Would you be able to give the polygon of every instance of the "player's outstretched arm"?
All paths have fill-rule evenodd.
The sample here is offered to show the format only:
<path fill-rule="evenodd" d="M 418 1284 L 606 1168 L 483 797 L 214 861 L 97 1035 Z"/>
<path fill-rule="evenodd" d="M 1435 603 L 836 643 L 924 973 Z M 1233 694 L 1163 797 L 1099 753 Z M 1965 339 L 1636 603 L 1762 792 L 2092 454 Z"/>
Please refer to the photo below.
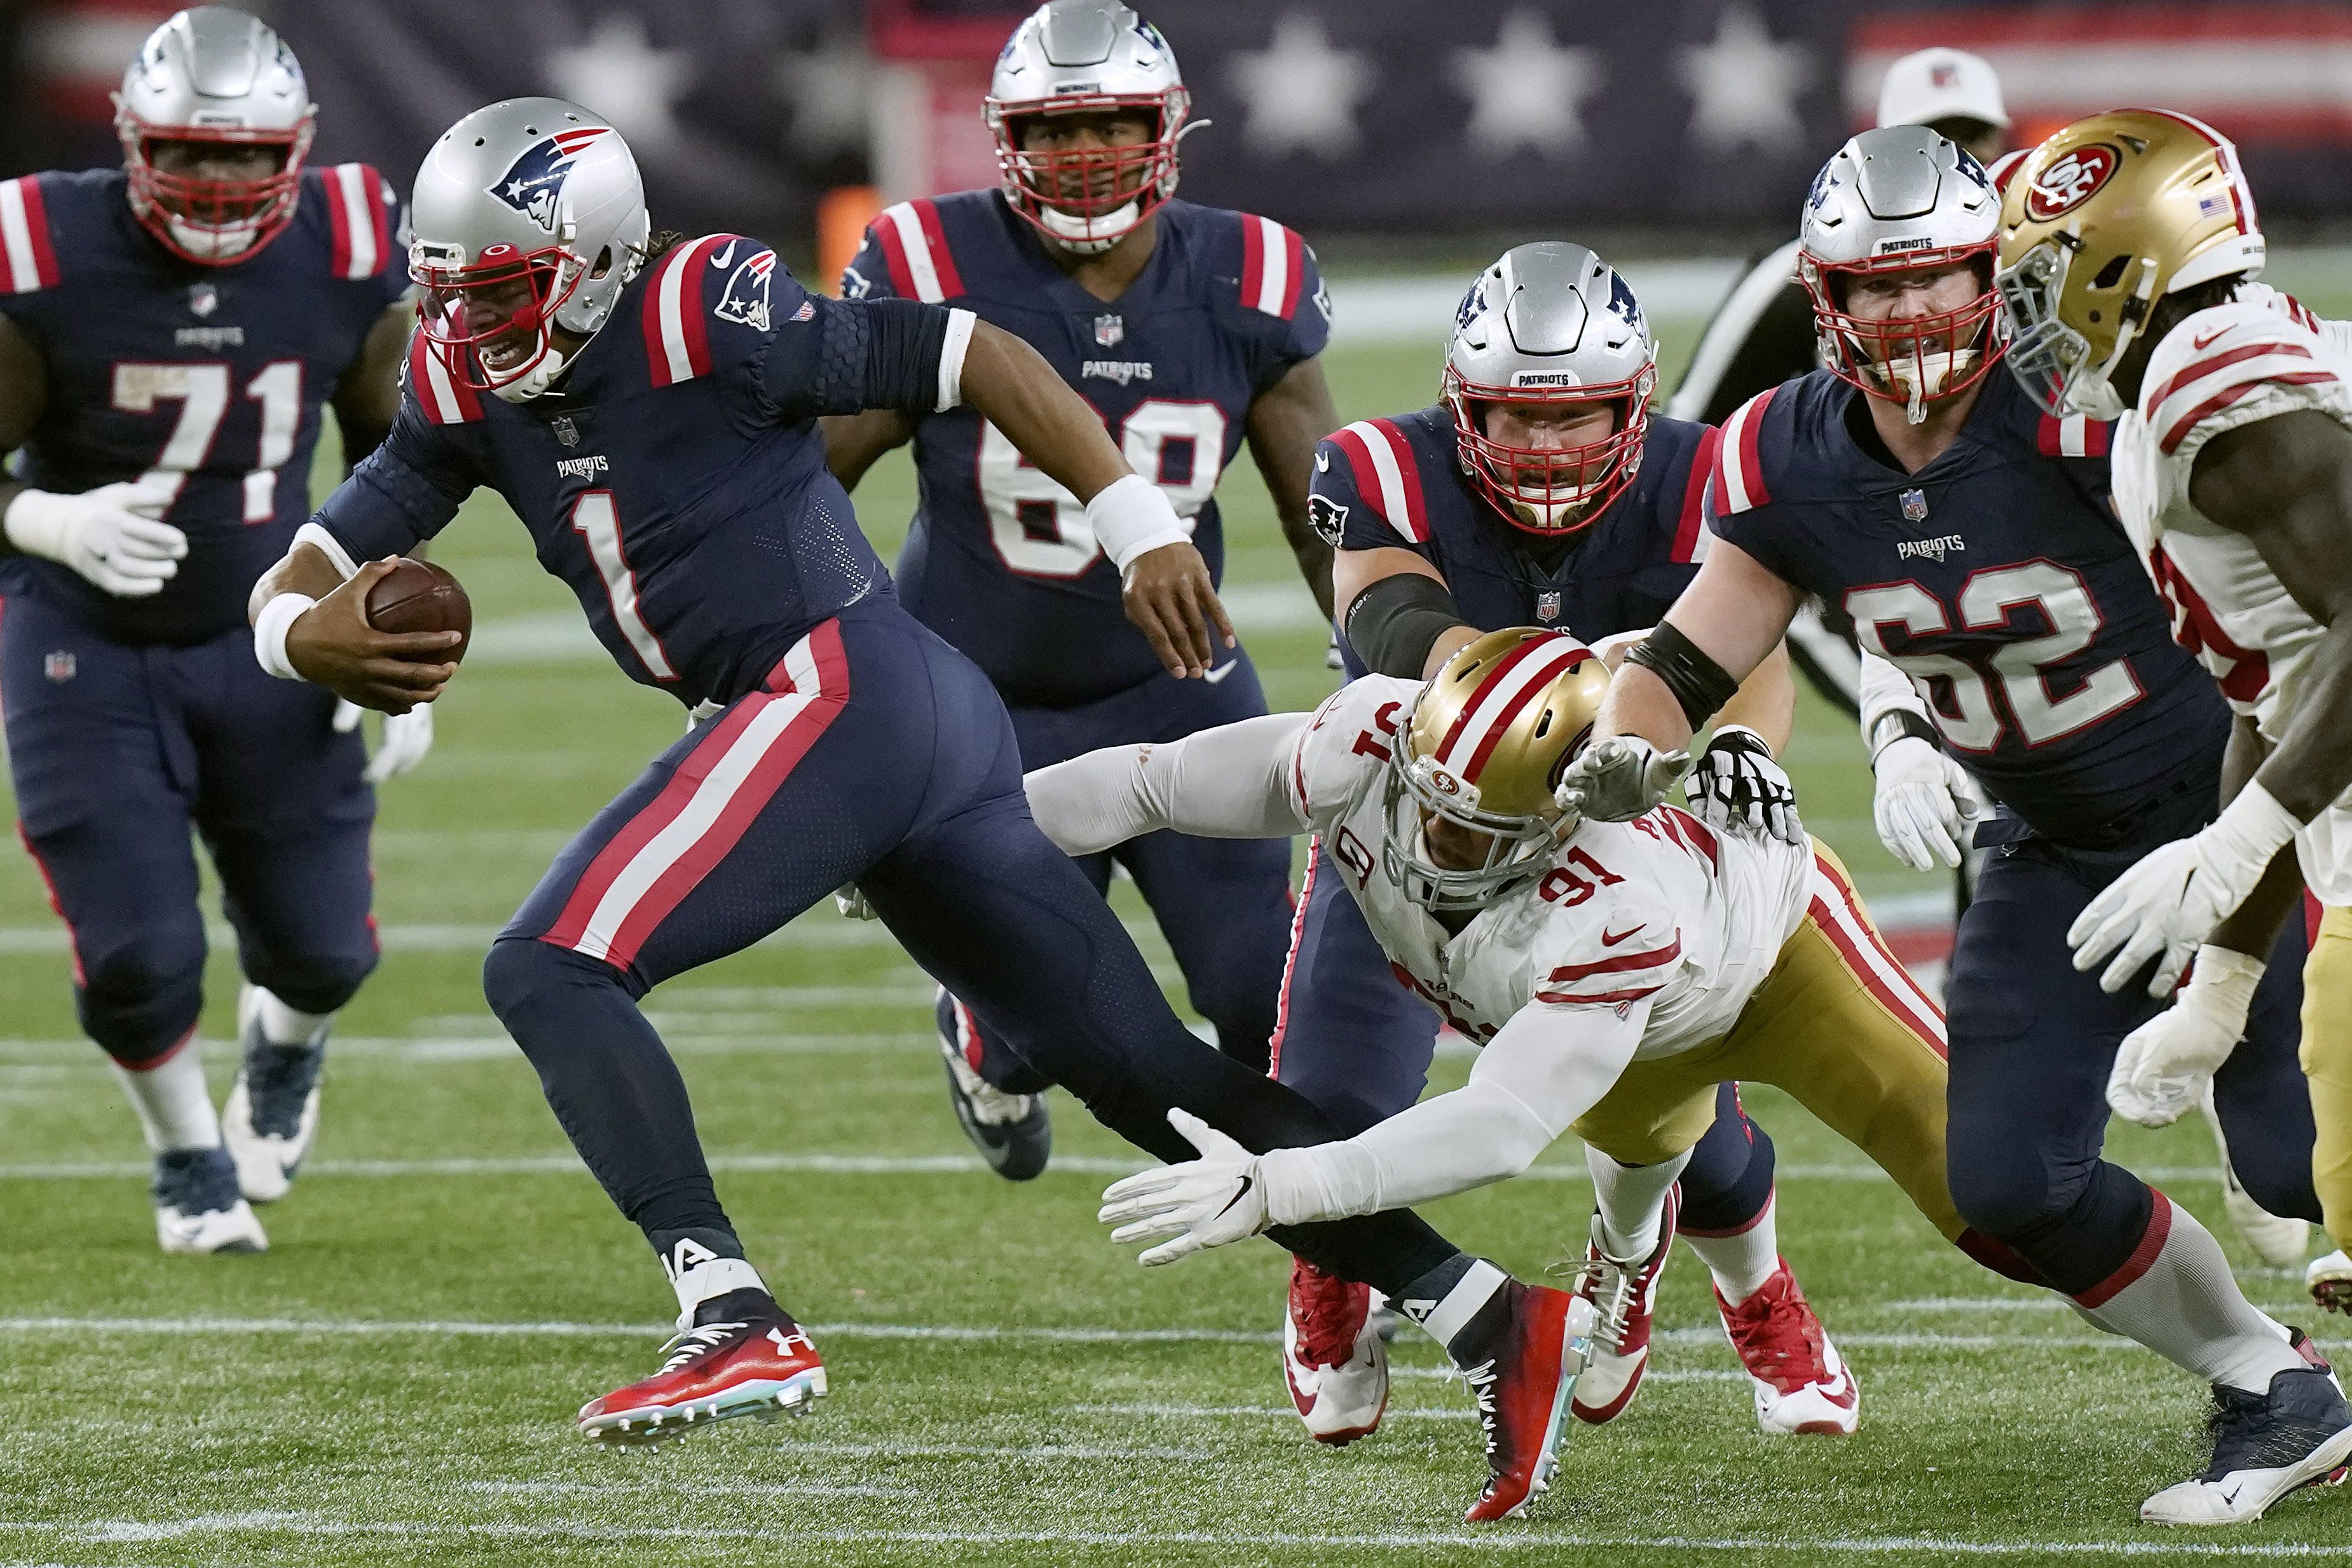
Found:
<path fill-rule="evenodd" d="M 1341 424 L 1318 357 L 1297 361 L 1278 381 L 1252 401 L 1244 427 L 1252 455 L 1274 501 L 1279 523 L 1309 590 L 1327 621 L 1334 618 L 1333 549 L 1315 532 L 1307 512 L 1316 446 Z"/>
<path fill-rule="evenodd" d="M 1203 560 L 1162 490 L 1132 472 L 1096 412 L 1025 341 L 984 322 L 976 322 L 960 370 L 961 398 L 994 424 L 1029 461 L 1082 501 L 1097 538 L 1122 575 L 1125 609 L 1172 676 L 1204 675 L 1216 660 L 1218 637 L 1228 649 L 1238 644 Z"/>
<path fill-rule="evenodd" d="M 432 659 L 463 641 L 457 631 L 390 634 L 370 625 L 364 609 L 369 590 L 395 566 L 397 557 L 364 563 L 349 580 L 323 549 L 301 539 L 257 581 L 249 601 L 249 616 L 260 643 L 269 622 L 282 622 L 268 637 L 285 669 L 271 668 L 327 687 L 349 702 L 396 716 L 438 697 L 457 666 Z"/>
<path fill-rule="evenodd" d="M 1451 656 L 1482 634 L 1460 614 L 1443 575 L 1416 551 L 1394 547 L 1338 549 L 1331 564 L 1335 597 L 1346 615 L 1344 629 L 1357 653 L 1375 673 L 1410 679 L 1431 679 Z"/>
<path fill-rule="evenodd" d="M 1107 747 L 1027 774 L 1024 782 L 1034 817 L 1045 835 L 1072 856 L 1095 853 L 1149 832 L 1165 830 L 1208 838 L 1286 838 L 1309 828 L 1290 783 L 1291 762 L 1313 716 L 1295 713 L 1265 716 L 1198 732 L 1171 743 Z"/>

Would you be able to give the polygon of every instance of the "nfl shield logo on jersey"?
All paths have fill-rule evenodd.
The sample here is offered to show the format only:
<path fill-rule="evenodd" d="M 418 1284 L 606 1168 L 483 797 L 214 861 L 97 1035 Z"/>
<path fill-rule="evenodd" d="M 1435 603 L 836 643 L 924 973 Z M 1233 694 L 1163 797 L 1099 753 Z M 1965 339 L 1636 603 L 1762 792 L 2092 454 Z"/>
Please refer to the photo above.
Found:
<path fill-rule="evenodd" d="M 1914 524 L 1923 522 L 1928 515 L 1928 507 L 1923 490 L 1915 488 L 1902 492 L 1900 498 L 1901 510 L 1906 519 Z"/>
<path fill-rule="evenodd" d="M 1118 314 L 1103 314 L 1094 319 L 1094 335 L 1098 345 L 1107 348 L 1116 346 L 1124 340 L 1124 319 Z"/>
<path fill-rule="evenodd" d="M 576 423 L 571 415 L 565 414 L 557 416 L 551 421 L 551 430 L 561 444 L 567 448 L 577 446 L 580 438 Z"/>
<path fill-rule="evenodd" d="M 1537 616 L 1539 622 L 1549 626 L 1559 618 L 1562 604 L 1562 594 L 1557 591 L 1544 591 L 1538 593 L 1536 604 Z"/>
<path fill-rule="evenodd" d="M 200 319 L 208 318 L 218 307 L 218 295 L 215 287 L 209 282 L 194 284 L 189 290 L 188 308 Z"/>
<path fill-rule="evenodd" d="M 44 662 L 44 673 L 47 680 L 54 684 L 61 685 L 73 680 L 78 671 L 77 656 L 72 651 L 56 651 L 46 654 Z"/>

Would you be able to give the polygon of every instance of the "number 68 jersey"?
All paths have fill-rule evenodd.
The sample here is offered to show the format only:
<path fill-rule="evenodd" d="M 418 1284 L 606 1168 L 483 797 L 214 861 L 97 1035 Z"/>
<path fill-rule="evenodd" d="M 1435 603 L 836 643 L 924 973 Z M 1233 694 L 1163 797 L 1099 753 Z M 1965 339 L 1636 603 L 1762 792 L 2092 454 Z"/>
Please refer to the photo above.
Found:
<path fill-rule="evenodd" d="M 1664 806 L 1627 823 L 1583 822 L 1541 875 L 1481 910 L 1458 935 L 1448 931 L 1381 870 L 1391 823 L 1387 804 L 1391 749 L 1420 683 L 1373 674 L 1346 685 L 1317 711 L 1289 763 L 1292 803 L 1315 830 L 1402 983 L 1428 1001 L 1458 1032 L 1483 1044 L 1524 1007 L 1647 1013 L 1637 1061 L 1674 1055 L 1727 1036 L 1806 914 L 1814 868 L 1811 848 L 1747 834 L 1717 834 L 1684 810 Z"/>
<path fill-rule="evenodd" d="M 1241 444 L 1251 403 L 1297 363 L 1320 352 L 1328 336 L 1328 307 L 1312 255 L 1294 233 L 1264 218 L 1171 200 L 1158 210 L 1156 245 L 1140 275 L 1115 302 L 1099 301 L 1056 267 L 1030 226 L 992 189 L 899 204 L 877 217 L 842 282 L 845 298 L 899 297 L 961 308 L 1029 342 L 1100 414 L 1133 469 L 1166 491 L 1214 576 L 1221 578 L 1223 550 L 1214 487 Z M 1005 436 L 969 407 L 922 416 L 914 434 L 920 503 L 896 573 L 907 608 L 981 665 L 1012 706 L 1068 707 L 1125 691 L 1160 672 L 1159 660 L 1122 612 L 1119 576 L 1100 549 L 1074 496 L 1025 462 Z"/>

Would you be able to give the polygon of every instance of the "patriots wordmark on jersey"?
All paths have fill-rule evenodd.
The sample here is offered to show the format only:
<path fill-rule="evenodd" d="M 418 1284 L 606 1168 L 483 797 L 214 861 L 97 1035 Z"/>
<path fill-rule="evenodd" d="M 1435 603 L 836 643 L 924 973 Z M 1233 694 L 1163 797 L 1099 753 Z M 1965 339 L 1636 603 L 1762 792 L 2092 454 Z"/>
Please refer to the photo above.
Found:
<path fill-rule="evenodd" d="M 1320 352 L 1328 337 L 1329 306 L 1312 253 L 1294 232 L 1264 218 L 1171 200 L 1157 210 L 1154 250 L 1137 281 L 1108 305 L 1070 279 L 997 191 L 975 191 L 896 204 L 876 220 L 842 283 L 846 298 L 893 297 L 958 306 L 1031 343 L 1100 413 L 1134 470 L 1164 488 L 1213 573 L 1221 574 L 1223 550 L 1215 485 L 1242 445 L 1250 405 L 1294 365 Z M 1008 439 L 971 409 L 922 415 L 914 431 L 920 504 L 898 570 L 901 596 L 918 617 L 979 663 L 1013 706 L 1070 707 L 1146 681 L 1161 666 L 1121 608 L 1119 576 L 1101 552 L 1076 498 L 1024 460 Z"/>
<path fill-rule="evenodd" d="M 2227 736 L 2227 715 L 2208 682 L 2198 680 L 2108 504 L 2108 426 L 2042 414 L 2008 376 L 1986 378 L 1958 439 L 1916 474 L 1906 474 L 1857 437 L 1856 392 L 1826 372 L 1816 372 L 1751 399 L 1726 423 L 1706 496 L 1707 527 L 1794 586 L 1848 612 L 1864 645 L 1901 667 L 1922 694 L 1948 749 L 2023 824 L 2062 841 L 2099 845 L 2144 817 L 2152 802 L 2212 776 Z"/>
<path fill-rule="evenodd" d="M 356 163 L 302 170 L 297 211 L 275 242 L 231 267 L 197 265 L 169 255 L 132 216 L 121 171 L 37 174 L 0 183 L 0 312 L 32 341 L 47 371 L 46 409 L 23 448 L 21 477 L 36 488 L 69 493 L 131 481 L 169 500 L 163 519 L 186 533 L 190 553 L 159 594 L 117 599 L 46 559 L 11 558 L 0 578 L 13 591 L 28 591 L 121 642 L 189 643 L 243 626 L 252 583 L 283 554 L 308 510 L 310 462 L 324 407 L 372 329 L 408 287 L 397 196 L 376 171 Z"/>

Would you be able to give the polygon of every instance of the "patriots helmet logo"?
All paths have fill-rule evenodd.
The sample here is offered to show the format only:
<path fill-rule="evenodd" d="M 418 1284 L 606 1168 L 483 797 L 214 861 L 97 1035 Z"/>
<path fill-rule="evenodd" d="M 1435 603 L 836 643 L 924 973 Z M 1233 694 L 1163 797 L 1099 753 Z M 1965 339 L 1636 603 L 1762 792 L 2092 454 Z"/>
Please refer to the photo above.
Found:
<path fill-rule="evenodd" d="M 604 127 L 583 127 L 562 131 L 533 144 L 487 190 L 511 208 L 529 218 L 551 235 L 556 232 L 559 197 L 575 160 L 608 131 Z"/>
<path fill-rule="evenodd" d="M 1457 329 L 1465 328 L 1486 308 L 1486 276 L 1483 272 L 1472 284 L 1457 310 L 1455 325 Z"/>
<path fill-rule="evenodd" d="M 1622 275 L 1612 269 L 1611 274 L 1611 295 L 1607 308 L 1645 338 L 1649 333 L 1639 302 Z"/>

